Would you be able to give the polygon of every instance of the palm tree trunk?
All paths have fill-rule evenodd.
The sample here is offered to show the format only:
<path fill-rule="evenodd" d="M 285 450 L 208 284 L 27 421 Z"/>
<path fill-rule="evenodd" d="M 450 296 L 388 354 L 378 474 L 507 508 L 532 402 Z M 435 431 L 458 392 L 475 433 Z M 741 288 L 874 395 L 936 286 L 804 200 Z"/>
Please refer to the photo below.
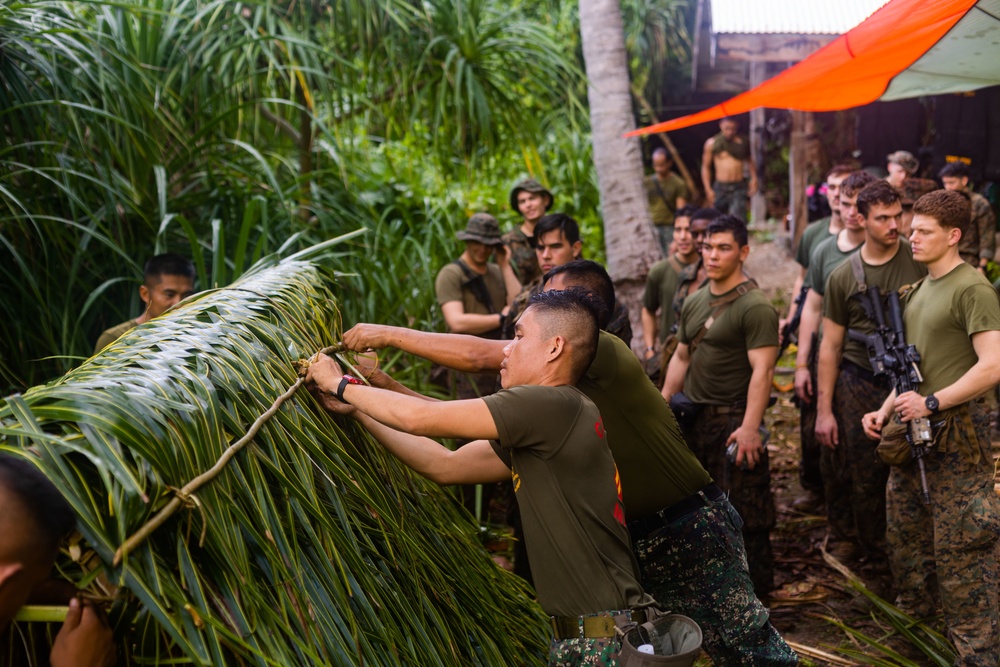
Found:
<path fill-rule="evenodd" d="M 618 297 L 629 310 L 635 341 L 641 341 L 640 301 L 645 279 L 651 264 L 663 256 L 651 220 L 644 188 L 641 155 L 638 139 L 625 139 L 622 135 L 635 128 L 621 14 L 618 0 L 580 0 L 580 20 L 584 59 L 587 73 L 594 160 L 597 171 L 605 233 L 605 241 L 609 272 L 615 283 Z"/>

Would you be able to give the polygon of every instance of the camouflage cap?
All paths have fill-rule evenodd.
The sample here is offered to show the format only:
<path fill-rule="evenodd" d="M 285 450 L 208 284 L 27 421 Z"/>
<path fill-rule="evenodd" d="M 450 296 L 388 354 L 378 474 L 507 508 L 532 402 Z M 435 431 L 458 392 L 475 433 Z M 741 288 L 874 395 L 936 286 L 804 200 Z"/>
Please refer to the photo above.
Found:
<path fill-rule="evenodd" d="M 897 164 L 903 168 L 910 175 L 915 174 L 919 168 L 919 161 L 908 151 L 899 150 L 892 153 L 887 156 L 887 162 Z"/>
<path fill-rule="evenodd" d="M 501 235 L 499 225 L 496 219 L 491 215 L 487 213 L 477 213 L 470 217 L 465 230 L 457 232 L 457 238 L 466 241 L 474 241 L 492 246 L 502 245 Z"/>
<path fill-rule="evenodd" d="M 551 207 L 554 199 L 552 193 L 545 188 L 542 184 L 535 179 L 531 178 L 527 178 L 517 183 L 512 190 L 510 194 L 510 203 L 512 210 L 516 213 L 520 213 L 517 203 L 518 192 L 523 191 L 546 195 L 548 198 L 548 202 L 545 207 L 546 212 Z"/>

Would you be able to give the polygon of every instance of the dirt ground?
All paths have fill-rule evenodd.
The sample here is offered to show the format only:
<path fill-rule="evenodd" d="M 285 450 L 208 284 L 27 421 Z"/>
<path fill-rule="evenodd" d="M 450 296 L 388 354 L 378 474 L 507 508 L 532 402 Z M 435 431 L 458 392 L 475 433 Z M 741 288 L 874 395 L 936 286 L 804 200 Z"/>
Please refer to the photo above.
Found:
<path fill-rule="evenodd" d="M 824 559 L 822 548 L 827 532 L 826 521 L 821 509 L 817 514 L 807 514 L 794 508 L 793 502 L 805 494 L 798 481 L 799 439 L 799 412 L 792 402 L 792 391 L 775 391 L 779 402 L 767 412 L 766 422 L 771 434 L 769 448 L 772 464 L 772 485 L 778 512 L 778 524 L 771 537 L 776 560 L 776 589 L 768 602 L 773 624 L 799 651 L 805 664 L 826 665 L 859 664 L 838 653 L 837 648 L 861 648 L 830 620 L 837 620 L 878 637 L 883 632 L 871 618 L 871 607 L 866 598 L 853 589 L 846 578 Z M 787 310 L 789 295 L 799 270 L 792 256 L 787 231 L 775 227 L 754 230 L 746 269 L 782 313 Z M 887 582 L 862 571 L 855 571 L 873 590 L 883 591 Z M 779 367 L 775 385 L 792 383 L 792 375 Z M 831 654 L 829 659 L 823 658 L 809 648 Z"/>

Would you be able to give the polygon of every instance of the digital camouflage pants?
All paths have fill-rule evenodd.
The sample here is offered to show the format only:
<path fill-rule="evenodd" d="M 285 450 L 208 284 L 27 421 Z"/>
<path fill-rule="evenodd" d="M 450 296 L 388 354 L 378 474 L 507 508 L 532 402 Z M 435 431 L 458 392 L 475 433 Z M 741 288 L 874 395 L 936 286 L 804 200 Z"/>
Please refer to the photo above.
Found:
<path fill-rule="evenodd" d="M 960 656 L 959 664 L 996 667 L 1000 658 L 1000 630 L 998 626 L 998 587 L 1000 580 L 998 561 L 998 537 L 1000 533 L 1000 501 L 993 491 L 993 465 L 989 443 L 990 415 L 981 403 L 971 403 L 971 428 L 952 428 L 924 458 L 931 503 L 924 506 L 917 464 L 913 463 L 891 468 L 887 491 L 888 541 L 893 578 L 898 592 L 897 605 L 918 618 L 935 613 L 933 600 L 939 597 L 949 635 Z"/>
<path fill-rule="evenodd" d="M 815 435 L 816 407 L 815 395 L 809 403 L 802 402 L 799 406 L 800 414 L 800 434 L 801 454 L 799 472 L 800 485 L 806 490 L 821 494 L 824 492 L 820 463 L 822 447 Z M 811 360 L 810 367 L 814 388 L 816 380 L 816 362 Z"/>
<path fill-rule="evenodd" d="M 776 523 L 775 505 L 770 485 L 770 474 L 768 456 L 765 448 L 757 465 L 753 470 L 743 470 L 730 463 L 726 456 L 726 442 L 729 436 L 742 422 L 743 415 L 741 411 L 724 414 L 710 414 L 709 408 L 705 408 L 684 431 L 685 439 L 696 456 L 716 483 L 729 495 L 729 499 L 743 521 L 742 532 L 751 579 L 758 594 L 763 594 L 773 589 L 773 557 L 770 542 L 770 531 Z"/>
<path fill-rule="evenodd" d="M 656 599 L 661 609 L 688 616 L 697 622 L 703 632 L 703 647 L 716 665 L 796 665 L 797 656 L 768 621 L 768 612 L 754 592 L 747 568 L 746 555 L 740 530 L 743 524 L 739 515 L 728 500 L 711 501 L 706 498 L 704 506 L 634 541 L 633 548 L 640 566 L 643 589 Z"/>
<path fill-rule="evenodd" d="M 747 216 L 748 184 L 746 180 L 734 182 L 716 182 L 712 185 L 715 197 L 714 208 L 720 211 L 734 216 L 742 220 L 746 221 Z"/>
<path fill-rule="evenodd" d="M 673 223 L 666 225 L 655 225 L 661 247 L 665 256 L 670 256 L 670 246 L 672 243 L 674 232 L 674 228 Z"/>
<path fill-rule="evenodd" d="M 885 490 L 890 469 L 874 455 L 877 443 L 866 436 L 862 427 L 862 415 L 877 409 L 890 391 L 889 387 L 873 380 L 871 374 L 851 363 L 844 363 L 836 382 L 833 402 L 840 444 L 835 448 L 822 447 L 820 460 L 829 527 L 837 538 L 856 541 L 866 558 L 885 563 L 886 501 Z"/>
<path fill-rule="evenodd" d="M 548 667 L 616 667 L 618 663 L 618 658 L 620 646 L 619 641 L 616 637 L 606 638 L 580 638 L 554 639 L 550 645 Z M 613 610 L 589 615 L 592 616 L 615 616 L 628 610 Z"/>
<path fill-rule="evenodd" d="M 561 640 L 553 640 L 550 646 L 548 667 L 614 667 L 618 666 L 619 643 L 617 638 L 609 638 L 591 639 L 576 638 Z"/>

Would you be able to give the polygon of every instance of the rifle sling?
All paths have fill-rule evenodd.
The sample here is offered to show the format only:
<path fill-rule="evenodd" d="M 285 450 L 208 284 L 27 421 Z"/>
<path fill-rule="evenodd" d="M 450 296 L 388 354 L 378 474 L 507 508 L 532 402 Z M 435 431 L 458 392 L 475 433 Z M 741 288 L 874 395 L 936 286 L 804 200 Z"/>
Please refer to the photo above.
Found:
<path fill-rule="evenodd" d="M 860 249 L 850 255 L 849 259 L 853 274 L 857 284 L 857 289 L 859 293 L 863 294 L 867 291 L 867 287 Z"/>
<path fill-rule="evenodd" d="M 473 295 L 476 300 L 488 309 L 490 315 L 498 312 L 495 307 L 490 296 L 483 276 L 474 272 L 459 258 L 452 263 L 458 265 L 462 271 L 465 277 L 465 285 Z"/>
<path fill-rule="evenodd" d="M 751 279 L 744 282 L 739 285 L 727 294 L 711 301 L 709 305 L 713 307 L 714 309 L 701 328 L 692 339 L 689 344 L 689 355 L 693 355 L 698 346 L 707 334 L 711 327 L 731 304 L 744 295 L 758 288 L 757 284 Z"/>

